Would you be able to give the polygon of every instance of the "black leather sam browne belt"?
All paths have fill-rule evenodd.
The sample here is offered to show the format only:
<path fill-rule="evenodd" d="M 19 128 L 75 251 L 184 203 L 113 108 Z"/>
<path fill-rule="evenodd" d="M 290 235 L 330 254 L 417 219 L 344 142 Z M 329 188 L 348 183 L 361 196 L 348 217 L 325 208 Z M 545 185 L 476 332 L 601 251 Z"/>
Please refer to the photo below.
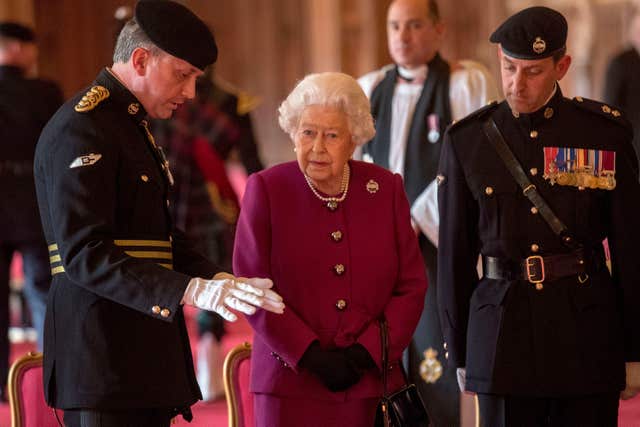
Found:
<path fill-rule="evenodd" d="M 535 285 L 537 290 L 543 290 L 543 282 L 551 282 L 565 277 L 576 276 L 581 284 L 588 280 L 587 265 L 590 264 L 584 255 L 584 250 L 580 248 L 571 253 L 555 255 L 542 256 L 538 255 L 530 256 L 522 260 L 511 260 L 488 256 L 483 256 L 483 272 L 485 277 L 490 279 L 507 280 L 522 280 L 527 281 Z"/>

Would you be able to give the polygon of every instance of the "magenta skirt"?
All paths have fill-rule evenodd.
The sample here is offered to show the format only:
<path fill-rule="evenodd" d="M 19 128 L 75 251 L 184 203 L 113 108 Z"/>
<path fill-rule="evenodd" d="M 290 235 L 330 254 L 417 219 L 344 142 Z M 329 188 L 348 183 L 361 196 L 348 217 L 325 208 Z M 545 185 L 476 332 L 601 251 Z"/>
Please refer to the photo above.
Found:
<path fill-rule="evenodd" d="M 280 397 L 267 394 L 256 394 L 254 396 L 254 405 L 255 427 L 329 427 L 338 426 L 361 427 L 373 427 L 376 409 L 379 398 L 350 400 L 346 402 L 336 402 L 296 398 Z"/>

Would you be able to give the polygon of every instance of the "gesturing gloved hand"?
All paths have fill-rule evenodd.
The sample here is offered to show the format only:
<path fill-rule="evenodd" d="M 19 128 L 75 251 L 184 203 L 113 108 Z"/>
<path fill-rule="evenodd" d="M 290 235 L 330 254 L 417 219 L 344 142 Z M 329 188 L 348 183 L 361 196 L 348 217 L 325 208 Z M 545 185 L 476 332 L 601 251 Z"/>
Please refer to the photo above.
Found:
<path fill-rule="evenodd" d="M 626 362 L 626 387 L 620 394 L 620 398 L 624 400 L 630 399 L 640 393 L 640 362 Z"/>
<path fill-rule="evenodd" d="M 257 306 L 276 313 L 282 313 L 284 308 L 281 297 L 276 293 L 270 290 L 273 284 L 270 279 L 252 278 L 253 279 L 237 278 L 227 273 L 219 273 L 212 279 L 192 278 L 187 287 L 182 302 L 206 310 L 216 312 L 228 321 L 237 321 L 237 316 L 228 309 L 231 308 L 250 315 L 254 313 Z"/>
<path fill-rule="evenodd" d="M 357 383 L 360 379 L 360 374 L 354 365 L 347 356 L 344 349 L 336 349 L 326 350 L 322 349 L 318 341 L 314 341 L 305 352 L 299 363 L 300 366 L 308 370 L 318 377 L 323 384 L 332 392 L 344 391 Z"/>

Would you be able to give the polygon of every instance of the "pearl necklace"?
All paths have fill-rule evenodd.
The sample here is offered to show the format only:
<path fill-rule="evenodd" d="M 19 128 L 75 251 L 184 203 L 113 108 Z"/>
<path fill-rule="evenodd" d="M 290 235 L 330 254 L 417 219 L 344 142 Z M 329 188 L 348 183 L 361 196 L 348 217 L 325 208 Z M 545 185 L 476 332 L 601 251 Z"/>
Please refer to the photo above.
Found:
<path fill-rule="evenodd" d="M 319 194 L 315 187 L 313 185 L 309 176 L 305 173 L 303 174 L 306 181 L 309 187 L 317 198 L 326 203 L 327 208 L 334 212 L 337 208 L 339 203 L 345 200 L 348 190 L 349 185 L 350 171 L 349 165 L 345 163 L 341 185 L 341 196 L 337 197 L 325 197 Z"/>

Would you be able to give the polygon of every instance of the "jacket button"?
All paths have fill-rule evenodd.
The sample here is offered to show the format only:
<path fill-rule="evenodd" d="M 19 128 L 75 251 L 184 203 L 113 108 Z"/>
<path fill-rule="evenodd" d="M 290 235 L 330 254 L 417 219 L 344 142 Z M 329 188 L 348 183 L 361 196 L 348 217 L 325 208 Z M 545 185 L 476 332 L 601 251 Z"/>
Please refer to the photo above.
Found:
<path fill-rule="evenodd" d="M 535 206 L 530 209 L 531 213 L 535 215 L 536 214 L 538 213 L 538 210 Z"/>
<path fill-rule="evenodd" d="M 160 315 L 165 318 L 169 317 L 171 313 L 169 309 L 166 308 L 161 310 Z"/>
<path fill-rule="evenodd" d="M 343 236 L 341 231 L 338 230 L 331 233 L 331 237 L 335 242 L 339 242 L 341 241 Z"/>
<path fill-rule="evenodd" d="M 159 314 L 161 311 L 161 310 L 160 306 L 156 305 L 152 307 L 151 311 L 155 314 Z"/>
<path fill-rule="evenodd" d="M 443 343 L 443 347 L 446 351 L 447 350 L 447 346 L 448 347 L 446 342 Z"/>
<path fill-rule="evenodd" d="M 340 276 L 340 275 L 344 274 L 345 270 L 345 266 L 342 264 L 337 264 L 334 266 L 334 270 L 336 274 Z"/>
<path fill-rule="evenodd" d="M 535 244 L 532 244 L 531 247 L 531 251 L 535 253 L 539 252 L 539 245 Z"/>
<path fill-rule="evenodd" d="M 530 133 L 530 137 L 533 139 L 537 138 L 538 136 L 538 132 L 536 130 L 532 130 Z"/>
<path fill-rule="evenodd" d="M 345 309 L 347 306 L 347 302 L 343 299 L 339 299 L 336 303 L 336 308 L 341 311 Z"/>
<path fill-rule="evenodd" d="M 532 168 L 530 169 L 530 173 L 532 176 L 536 176 L 538 173 L 538 169 L 536 168 Z"/>
<path fill-rule="evenodd" d="M 144 174 L 140 176 L 141 180 L 144 182 L 148 182 L 149 180 L 148 176 Z"/>
<path fill-rule="evenodd" d="M 489 186 L 485 188 L 485 194 L 489 196 L 490 196 L 494 193 L 494 189 L 491 187 Z"/>

